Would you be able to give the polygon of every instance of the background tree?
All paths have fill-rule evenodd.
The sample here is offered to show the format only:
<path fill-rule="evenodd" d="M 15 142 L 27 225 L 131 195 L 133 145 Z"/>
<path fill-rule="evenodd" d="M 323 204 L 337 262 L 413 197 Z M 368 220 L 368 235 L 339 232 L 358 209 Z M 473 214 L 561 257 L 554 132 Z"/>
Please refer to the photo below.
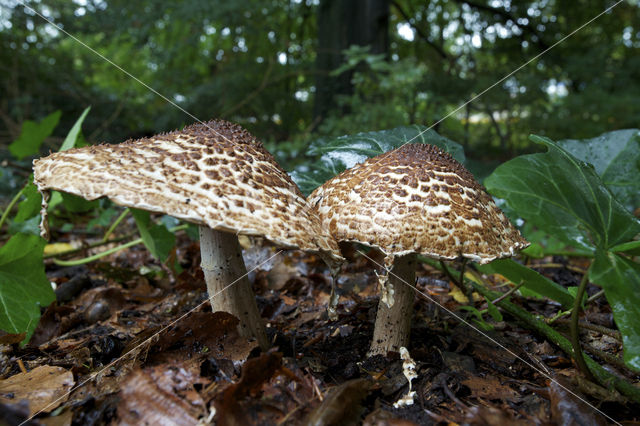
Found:
<path fill-rule="evenodd" d="M 604 0 L 562 1 L 404 0 L 332 1 L 292 0 L 287 2 L 248 0 L 233 2 L 190 0 L 170 4 L 156 0 L 143 0 L 133 3 L 120 0 L 33 0 L 28 4 L 199 118 L 220 117 L 241 123 L 261 138 L 284 160 L 298 153 L 312 139 L 415 123 L 430 125 L 612 4 Z M 528 148 L 527 135 L 535 131 L 556 139 L 594 136 L 604 131 L 638 126 L 640 85 L 640 8 L 634 3 L 624 2 L 436 127 L 440 133 L 465 143 L 470 156 L 504 158 Z M 58 141 L 86 106 L 93 106 L 85 125 L 87 140 L 114 142 L 179 127 L 194 120 L 18 4 L 4 1 L 0 10 L 0 148 L 17 138 L 25 119 L 39 119 L 56 110 L 62 110 L 61 123 L 50 142 Z"/>

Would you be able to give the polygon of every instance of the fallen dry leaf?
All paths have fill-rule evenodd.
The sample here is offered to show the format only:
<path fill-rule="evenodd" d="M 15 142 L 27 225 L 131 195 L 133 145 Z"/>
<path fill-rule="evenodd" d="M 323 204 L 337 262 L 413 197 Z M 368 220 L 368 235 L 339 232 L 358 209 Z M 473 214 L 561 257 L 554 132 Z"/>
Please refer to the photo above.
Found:
<path fill-rule="evenodd" d="M 306 420 L 306 424 L 311 425 L 354 425 L 359 424 L 361 414 L 365 409 L 360 405 L 371 389 L 373 384 L 371 380 L 365 379 L 356 379 L 345 382 L 341 385 L 334 388 L 320 406 L 315 409 Z"/>
<path fill-rule="evenodd" d="M 601 425 L 606 425 L 607 423 L 604 418 L 584 402 L 580 400 L 577 396 L 571 393 L 565 388 L 561 387 L 557 382 L 550 382 L 549 386 L 549 390 L 552 420 L 557 424 L 568 425 L 578 424 Z"/>
<path fill-rule="evenodd" d="M 29 372 L 25 373 L 19 373 L 4 380 L 0 381 L 0 402 L 11 404 L 20 402 L 22 400 L 28 400 L 30 415 L 34 415 L 39 412 L 50 412 L 68 399 L 70 390 L 74 383 L 73 374 L 61 367 L 57 367 L 45 365 L 40 366 Z"/>
<path fill-rule="evenodd" d="M 204 414 L 203 407 L 195 407 L 174 393 L 162 388 L 160 384 L 156 383 L 156 379 L 150 372 L 142 370 L 136 370 L 122 386 L 121 399 L 117 412 L 119 425 L 137 425 L 142 424 L 153 425 L 170 424 L 180 426 L 191 426 L 197 423 L 199 414 Z M 168 374 L 172 370 L 167 370 Z"/>
<path fill-rule="evenodd" d="M 471 396 L 491 400 L 502 400 L 516 402 L 521 398 L 517 392 L 507 385 L 504 385 L 498 378 L 488 375 L 483 377 L 475 376 L 471 376 L 460 382 L 471 390 Z"/>
<path fill-rule="evenodd" d="M 232 384 L 225 388 L 220 399 L 216 401 L 217 414 L 215 418 L 219 426 L 250 424 L 247 416 L 240 403 L 245 398 L 259 394 L 264 384 L 279 373 L 284 373 L 286 369 L 282 366 L 282 353 L 268 353 L 256 358 L 252 358 L 246 361 L 243 367 L 240 381 L 236 384 Z"/>

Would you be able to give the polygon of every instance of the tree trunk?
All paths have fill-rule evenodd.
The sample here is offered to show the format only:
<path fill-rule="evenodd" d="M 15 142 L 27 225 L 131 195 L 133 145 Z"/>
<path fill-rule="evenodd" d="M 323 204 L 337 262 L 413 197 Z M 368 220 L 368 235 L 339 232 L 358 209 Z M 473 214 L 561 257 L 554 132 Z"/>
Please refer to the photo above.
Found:
<path fill-rule="evenodd" d="M 389 41 L 388 30 L 390 0 L 321 0 L 318 9 L 317 21 L 318 25 L 318 42 L 316 66 L 317 73 L 314 109 L 314 121 L 318 123 L 324 119 L 330 111 L 337 107 L 336 96 L 352 94 L 351 72 L 346 72 L 336 76 L 329 76 L 331 72 L 339 67 L 345 62 L 343 51 L 352 45 L 365 46 L 370 46 L 370 52 L 374 54 L 387 53 Z"/>

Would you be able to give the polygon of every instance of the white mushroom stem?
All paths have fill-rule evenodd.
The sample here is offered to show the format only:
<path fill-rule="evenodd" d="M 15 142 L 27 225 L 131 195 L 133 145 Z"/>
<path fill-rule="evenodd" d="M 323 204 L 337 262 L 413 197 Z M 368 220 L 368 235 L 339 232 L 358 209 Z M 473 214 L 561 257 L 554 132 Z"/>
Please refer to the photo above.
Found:
<path fill-rule="evenodd" d="M 415 276 L 416 258 L 415 254 L 410 254 L 395 259 L 395 263 L 388 277 L 389 283 L 395 288 L 393 305 L 389 308 L 383 300 L 379 302 L 371 347 L 367 355 L 371 356 L 379 354 L 386 355 L 388 351 L 399 352 L 400 348 L 408 346 L 413 308 L 415 298 L 413 286 L 415 282 Z"/>
<path fill-rule="evenodd" d="M 262 350 L 267 350 L 269 346 L 264 325 L 260 317 L 255 298 L 251 285 L 247 277 L 247 273 L 237 236 L 231 233 L 213 230 L 204 226 L 200 226 L 201 266 L 204 274 L 210 301 L 214 312 L 223 311 L 236 316 L 240 321 L 238 328 L 240 335 L 247 337 L 255 337 Z"/>

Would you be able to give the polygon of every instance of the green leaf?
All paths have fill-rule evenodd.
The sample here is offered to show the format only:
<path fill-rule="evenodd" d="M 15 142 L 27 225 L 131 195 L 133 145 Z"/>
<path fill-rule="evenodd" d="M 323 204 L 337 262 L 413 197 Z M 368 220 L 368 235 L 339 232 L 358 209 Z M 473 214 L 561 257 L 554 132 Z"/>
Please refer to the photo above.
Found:
<path fill-rule="evenodd" d="M 67 150 L 76 146 L 76 142 L 80 133 L 82 123 L 92 107 L 87 107 L 72 127 L 65 139 L 59 150 L 59 151 L 63 151 Z"/>
<path fill-rule="evenodd" d="M 636 372 L 640 372 L 640 264 L 631 261 L 617 254 L 598 250 L 594 261 L 589 270 L 590 280 L 604 289 L 606 297 L 613 311 L 615 322 L 623 337 L 624 353 L 625 364 Z"/>
<path fill-rule="evenodd" d="M 620 244 L 610 248 L 610 251 L 615 252 L 624 252 L 631 255 L 636 256 L 640 256 L 640 240 L 638 241 L 631 241 L 626 243 Z"/>
<path fill-rule="evenodd" d="M 516 285 L 522 282 L 524 283 L 522 287 L 558 302 L 565 308 L 570 308 L 573 304 L 574 297 L 563 287 L 552 281 L 535 271 L 510 259 L 499 259 L 485 265 L 476 265 L 479 271 L 486 274 L 500 274 Z"/>
<path fill-rule="evenodd" d="M 94 200 L 90 201 L 78 196 L 68 193 L 60 192 L 62 199 L 63 204 L 65 208 L 69 211 L 73 213 L 83 213 L 97 208 L 99 204 L 99 200 Z"/>
<path fill-rule="evenodd" d="M 465 160 L 464 151 L 461 145 L 446 138 L 423 126 L 415 125 L 394 129 L 343 136 L 329 141 L 323 139 L 313 142 L 309 149 L 309 155 L 319 157 L 305 164 L 298 166 L 291 176 L 301 189 L 303 193 L 307 195 L 328 180 L 346 169 L 373 157 L 399 147 L 407 142 L 416 143 L 423 143 L 435 145 L 449 153 L 457 160 L 463 164 Z"/>
<path fill-rule="evenodd" d="M 18 207 L 18 211 L 13 219 L 13 223 L 22 222 L 35 216 L 39 215 L 43 198 L 32 181 L 33 176 L 30 175 L 29 182 L 25 187 L 22 193 L 24 200 L 21 201 Z"/>
<path fill-rule="evenodd" d="M 499 322 L 503 320 L 503 317 L 499 310 L 489 299 L 485 297 L 485 300 L 487 304 L 487 311 L 492 318 L 496 321 Z"/>
<path fill-rule="evenodd" d="M 532 136 L 533 141 L 544 145 L 548 148 L 548 152 L 521 156 L 500 165 L 485 181 L 485 185 L 492 194 L 503 199 L 525 220 L 568 244 L 580 249 L 593 250 L 593 246 L 605 248 L 631 240 L 640 230 L 640 223 L 615 199 L 597 174 L 592 166 L 579 160 L 547 138 Z"/>
<path fill-rule="evenodd" d="M 640 129 L 626 129 L 605 133 L 595 138 L 582 140 L 567 140 L 559 141 L 558 145 L 579 159 L 593 165 L 598 174 L 617 199 L 631 212 L 640 205 L 640 151 Z"/>
<path fill-rule="evenodd" d="M 55 295 L 45 274 L 42 256 L 45 244 L 45 240 L 35 235 L 17 234 L 10 239 L 0 250 L 0 328 L 9 333 L 18 333 L 27 332 L 27 342 L 36 326 L 40 316 L 40 308 L 48 305 L 55 300 Z"/>
<path fill-rule="evenodd" d="M 165 225 L 156 225 L 151 221 L 149 212 L 130 208 L 130 210 L 136 222 L 140 234 L 144 244 L 154 257 L 162 262 L 167 259 L 171 250 L 175 244 L 175 235 L 168 230 Z"/>
<path fill-rule="evenodd" d="M 17 159 L 22 160 L 23 158 L 38 154 L 40 148 L 45 138 L 51 134 L 57 125 L 62 112 L 58 110 L 44 118 L 39 122 L 35 122 L 27 119 L 23 124 L 20 136 L 14 142 L 9 145 L 9 150 Z"/>
<path fill-rule="evenodd" d="M 19 233 L 30 234 L 37 236 L 41 235 L 39 226 L 40 222 L 40 216 L 34 216 L 30 218 L 23 221 L 19 222 L 12 221 L 9 226 L 9 234 L 14 235 Z"/>

